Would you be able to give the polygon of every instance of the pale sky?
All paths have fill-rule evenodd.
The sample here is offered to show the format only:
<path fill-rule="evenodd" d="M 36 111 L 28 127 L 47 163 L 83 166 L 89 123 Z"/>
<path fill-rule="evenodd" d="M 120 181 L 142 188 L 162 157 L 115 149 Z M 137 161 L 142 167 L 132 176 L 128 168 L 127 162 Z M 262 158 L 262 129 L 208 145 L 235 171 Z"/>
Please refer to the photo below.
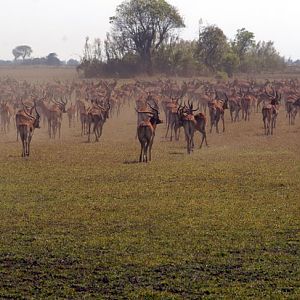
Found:
<path fill-rule="evenodd" d="M 31 46 L 33 50 L 32 57 L 39 57 L 45 56 L 52 52 L 56 52 L 61 60 L 72 58 L 79 59 L 82 54 L 86 35 L 92 39 L 99 38 L 103 41 L 110 28 L 109 17 L 114 15 L 117 6 L 123 0 L 0 0 L 0 59 L 13 59 L 12 49 L 16 46 L 25 44 Z M 197 39 L 198 25 L 200 18 L 205 24 L 214 24 L 221 28 L 229 39 L 233 38 L 237 30 L 243 27 L 255 34 L 256 41 L 262 40 L 266 41 L 273 40 L 276 48 L 285 58 L 300 59 L 300 0 L 288 0 L 284 1 L 274 0 L 250 0 L 246 1 L 230 0 L 166 0 L 177 8 L 185 20 L 186 28 L 181 30 L 181 37 L 185 39 Z"/>

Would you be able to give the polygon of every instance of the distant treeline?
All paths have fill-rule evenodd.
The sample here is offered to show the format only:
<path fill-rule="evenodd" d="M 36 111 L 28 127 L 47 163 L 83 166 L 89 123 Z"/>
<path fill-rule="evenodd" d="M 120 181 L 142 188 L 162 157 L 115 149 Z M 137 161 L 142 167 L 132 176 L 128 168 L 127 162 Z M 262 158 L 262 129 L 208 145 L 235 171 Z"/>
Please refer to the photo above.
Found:
<path fill-rule="evenodd" d="M 286 59 L 279 54 L 272 41 L 256 41 L 253 33 L 248 31 L 244 28 L 238 29 L 233 40 L 229 40 L 218 26 L 214 25 L 203 26 L 200 22 L 197 38 L 191 41 L 180 39 L 178 35 L 178 29 L 185 27 L 183 19 L 176 8 L 163 0 L 127 0 L 116 7 L 116 15 L 110 18 L 112 28 L 103 43 L 98 38 L 92 43 L 87 37 L 84 48 L 84 54 L 78 67 L 83 72 L 85 77 L 104 76 L 130 76 L 145 73 L 149 74 L 162 73 L 168 75 L 193 76 L 197 75 L 218 74 L 223 77 L 231 76 L 235 73 L 241 72 L 248 73 L 283 70 L 287 65 Z"/>
<path fill-rule="evenodd" d="M 29 58 L 21 60 L 16 61 L 14 60 L 0 60 L 0 66 L 20 65 L 38 65 L 57 66 L 77 66 L 81 63 L 80 62 L 74 59 L 70 59 L 67 61 L 63 61 L 58 59 L 53 61 L 49 60 L 45 57 L 41 57 L 43 58 Z"/>

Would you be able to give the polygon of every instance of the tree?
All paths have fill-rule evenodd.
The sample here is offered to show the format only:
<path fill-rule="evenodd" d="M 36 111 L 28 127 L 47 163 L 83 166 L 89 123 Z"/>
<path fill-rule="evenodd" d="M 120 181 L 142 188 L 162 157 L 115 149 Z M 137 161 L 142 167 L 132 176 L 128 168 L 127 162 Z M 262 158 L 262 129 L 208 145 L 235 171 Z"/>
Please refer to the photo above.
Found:
<path fill-rule="evenodd" d="M 81 63 L 77 60 L 75 59 L 72 59 L 72 58 L 68 60 L 67 63 L 68 66 L 77 66 Z"/>
<path fill-rule="evenodd" d="M 264 42 L 266 41 L 259 41 L 252 46 L 250 50 L 246 53 L 242 62 L 241 61 L 240 70 L 243 72 L 254 72 L 269 71 L 280 70 L 284 69 L 286 64 L 283 57 L 281 57 L 277 50 L 276 50 L 272 41 Z"/>
<path fill-rule="evenodd" d="M 229 51 L 224 54 L 222 61 L 222 66 L 224 70 L 228 75 L 230 77 L 232 77 L 233 73 L 237 70 L 240 61 L 238 55 L 235 53 L 230 49 Z"/>
<path fill-rule="evenodd" d="M 232 47 L 235 52 L 236 52 L 240 59 L 243 59 L 245 54 L 255 45 L 254 35 L 253 33 L 248 31 L 244 28 L 240 29 L 238 29 L 233 42 L 232 43 Z"/>
<path fill-rule="evenodd" d="M 190 41 L 175 39 L 168 42 L 170 43 L 163 43 L 159 50 L 154 57 L 154 65 L 157 71 L 164 73 L 168 75 L 174 75 L 191 76 L 197 73 L 198 68 L 199 70 L 199 65 L 195 56 L 196 41 Z"/>
<path fill-rule="evenodd" d="M 218 27 L 214 25 L 209 25 L 202 28 L 200 26 L 199 34 L 199 38 L 198 42 L 197 53 L 199 57 L 208 68 L 214 72 L 215 72 L 220 65 L 222 61 L 223 57 L 226 52 L 228 48 L 227 39 L 225 35 L 222 30 Z"/>
<path fill-rule="evenodd" d="M 56 53 L 49 53 L 46 58 L 46 64 L 49 65 L 56 65 L 56 66 L 61 64 L 61 62 L 58 58 Z"/>
<path fill-rule="evenodd" d="M 152 56 L 166 39 L 173 33 L 174 29 L 183 27 L 185 26 L 182 18 L 175 7 L 169 4 L 164 0 L 132 0 L 126 1 L 117 6 L 116 15 L 110 18 L 110 22 L 113 26 L 112 31 L 112 37 L 123 50 L 130 52 L 136 52 L 140 57 L 145 69 L 148 73 L 152 73 Z"/>
<path fill-rule="evenodd" d="M 32 52 L 32 48 L 29 46 L 25 45 L 22 45 L 18 46 L 12 50 L 13 55 L 14 55 L 16 61 L 20 56 L 21 58 L 22 56 L 23 60 L 27 57 L 31 57 L 30 56 Z"/>

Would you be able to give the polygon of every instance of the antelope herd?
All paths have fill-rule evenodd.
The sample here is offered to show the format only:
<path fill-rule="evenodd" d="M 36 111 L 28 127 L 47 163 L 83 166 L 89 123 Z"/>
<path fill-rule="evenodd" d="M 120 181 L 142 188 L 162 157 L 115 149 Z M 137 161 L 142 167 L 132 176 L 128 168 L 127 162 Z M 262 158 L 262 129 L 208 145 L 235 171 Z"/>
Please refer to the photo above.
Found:
<path fill-rule="evenodd" d="M 210 127 L 208 132 L 213 133 L 213 127 L 219 133 L 219 121 L 222 125 L 222 132 L 225 132 L 225 113 L 228 108 L 231 122 L 250 122 L 251 114 L 261 112 L 264 135 L 273 135 L 280 106 L 284 107 L 288 124 L 294 126 L 300 107 L 300 85 L 297 79 L 257 82 L 253 80 L 237 80 L 226 82 L 212 82 L 195 79 L 187 81 L 178 81 L 169 79 L 146 81 L 136 80 L 130 83 L 120 84 L 115 80 L 81 81 L 66 82 L 56 81 L 45 83 L 31 83 L 10 78 L 0 79 L 0 134 L 7 134 L 14 127 L 17 132 L 17 140 L 20 136 L 22 144 L 22 156 L 27 157 L 30 153 L 30 143 L 35 129 L 41 126 L 47 129 L 49 139 L 60 139 L 62 135 L 62 124 L 63 116 L 67 115 L 69 128 L 75 127 L 75 122 L 80 122 L 81 136 L 86 137 L 87 142 L 91 142 L 91 134 L 93 134 L 97 143 L 101 137 L 105 122 L 111 117 L 118 117 L 121 113 L 124 106 L 134 107 L 137 117 L 137 127 L 136 134 L 141 146 L 139 161 L 146 162 L 151 160 L 151 152 L 157 124 L 165 123 L 166 128 L 165 137 L 178 142 L 180 135 L 180 129 L 183 128 L 186 144 L 187 154 L 192 153 L 194 146 L 194 136 L 197 131 L 202 135 L 200 149 L 204 142 L 208 147 L 206 128 L 208 118 Z M 160 116 L 160 111 L 164 112 L 164 121 Z M 261 126 L 257 124 L 258 131 Z"/>

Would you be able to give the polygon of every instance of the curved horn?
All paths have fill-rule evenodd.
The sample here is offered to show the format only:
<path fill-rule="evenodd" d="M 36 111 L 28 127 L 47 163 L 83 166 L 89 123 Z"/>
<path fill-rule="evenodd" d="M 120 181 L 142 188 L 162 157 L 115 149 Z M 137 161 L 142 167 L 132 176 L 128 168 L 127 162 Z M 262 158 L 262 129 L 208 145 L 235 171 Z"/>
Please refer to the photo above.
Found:
<path fill-rule="evenodd" d="M 25 105 L 22 98 L 21 101 L 21 102 L 23 106 L 27 109 L 31 109 L 31 107 L 26 105 L 26 103 Z"/>
<path fill-rule="evenodd" d="M 147 102 L 147 103 L 151 109 L 157 112 L 158 115 L 159 113 L 159 111 L 157 109 L 153 107 Z"/>
<path fill-rule="evenodd" d="M 267 88 L 264 89 L 267 96 L 271 98 L 274 97 L 270 94 L 269 94 L 267 90 L 265 89 Z"/>
<path fill-rule="evenodd" d="M 36 106 L 36 102 L 34 99 L 34 107 L 36 114 L 39 119 L 40 115 L 37 110 Z"/>
<path fill-rule="evenodd" d="M 229 101 L 227 94 L 228 93 L 224 93 L 225 95 L 226 101 Z"/>
<path fill-rule="evenodd" d="M 67 98 L 65 102 L 62 96 L 60 99 L 60 100 L 62 104 L 66 105 L 68 101 Z"/>
<path fill-rule="evenodd" d="M 34 119 L 34 117 L 32 115 L 28 114 L 26 110 L 24 110 L 24 112 L 29 118 Z"/>
<path fill-rule="evenodd" d="M 272 96 L 275 98 L 277 98 L 277 92 L 273 87 L 272 85 L 272 90 L 274 95 Z"/>
<path fill-rule="evenodd" d="M 196 109 L 192 109 L 192 112 L 199 110 L 199 103 L 198 106 Z"/>

